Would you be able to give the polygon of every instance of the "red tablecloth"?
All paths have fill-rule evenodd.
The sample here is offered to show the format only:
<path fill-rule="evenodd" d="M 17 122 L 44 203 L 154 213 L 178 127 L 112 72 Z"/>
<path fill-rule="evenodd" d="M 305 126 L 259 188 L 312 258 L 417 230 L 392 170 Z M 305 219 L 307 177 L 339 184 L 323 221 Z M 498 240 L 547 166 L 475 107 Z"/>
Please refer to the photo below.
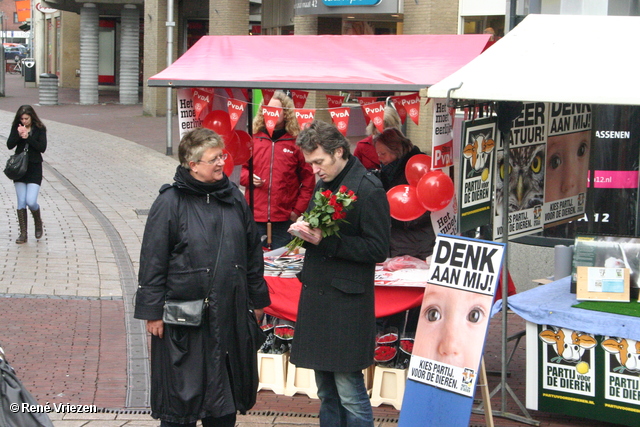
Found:
<path fill-rule="evenodd" d="M 297 316 L 298 302 L 301 289 L 301 282 L 296 278 L 283 278 L 271 276 L 265 276 L 270 291 L 271 305 L 265 308 L 265 312 L 280 319 L 295 321 Z M 377 318 L 392 315 L 420 305 L 422 301 L 424 293 L 424 288 L 415 287 L 375 286 L 375 314 Z"/>

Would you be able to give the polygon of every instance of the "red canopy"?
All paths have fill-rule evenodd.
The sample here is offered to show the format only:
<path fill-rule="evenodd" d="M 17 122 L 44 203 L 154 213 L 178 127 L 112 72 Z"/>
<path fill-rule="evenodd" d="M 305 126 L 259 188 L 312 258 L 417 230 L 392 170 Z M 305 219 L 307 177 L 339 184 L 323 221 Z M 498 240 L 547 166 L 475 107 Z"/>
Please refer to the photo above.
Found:
<path fill-rule="evenodd" d="M 486 35 L 296 35 L 292 36 L 204 36 L 169 67 L 148 79 L 148 86 L 190 87 L 269 88 L 281 89 L 417 91 L 435 84 L 468 63 L 485 49 L 490 36 Z"/>

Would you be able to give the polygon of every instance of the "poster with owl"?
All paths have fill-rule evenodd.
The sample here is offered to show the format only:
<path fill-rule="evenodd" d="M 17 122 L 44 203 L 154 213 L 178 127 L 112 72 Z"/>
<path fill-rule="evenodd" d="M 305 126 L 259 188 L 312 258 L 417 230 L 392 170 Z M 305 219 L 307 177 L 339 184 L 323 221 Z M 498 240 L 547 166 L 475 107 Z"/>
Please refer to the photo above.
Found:
<path fill-rule="evenodd" d="M 492 189 L 495 164 L 495 149 L 497 136 L 496 117 L 490 117 L 471 120 L 467 120 L 462 123 L 462 155 L 460 171 L 461 175 L 458 181 L 460 185 L 458 193 L 460 197 L 460 228 L 462 232 L 491 223 Z"/>
<path fill-rule="evenodd" d="M 591 106 L 587 104 L 551 103 L 550 110 L 546 158 L 545 197 L 543 212 L 545 227 L 551 227 L 583 216 L 585 211 L 591 147 Z"/>
<path fill-rule="evenodd" d="M 509 153 L 509 163 L 505 166 L 504 157 L 504 146 L 502 138 L 498 139 L 496 158 L 496 183 L 493 226 L 494 230 L 494 240 L 502 239 L 503 233 L 503 198 L 507 196 L 508 204 L 508 236 L 513 237 L 540 232 L 543 225 L 542 215 L 544 200 L 545 170 L 545 161 L 547 137 L 547 127 L 549 112 L 549 104 L 540 102 L 523 103 L 521 114 L 514 121 L 510 132 Z M 505 186 L 504 182 L 507 175 L 509 180 L 505 196 Z"/>

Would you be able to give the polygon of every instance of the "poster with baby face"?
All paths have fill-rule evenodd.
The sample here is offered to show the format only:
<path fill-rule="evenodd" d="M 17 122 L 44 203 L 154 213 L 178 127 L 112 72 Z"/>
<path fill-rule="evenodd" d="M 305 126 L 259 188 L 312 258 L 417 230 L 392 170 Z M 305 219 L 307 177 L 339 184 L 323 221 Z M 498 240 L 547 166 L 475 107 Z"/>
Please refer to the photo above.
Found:
<path fill-rule="evenodd" d="M 591 129 L 592 125 L 591 106 L 586 104 L 551 103 L 549 110 L 548 139 L 545 160 L 545 182 L 543 215 L 545 227 L 555 226 L 583 215 L 585 211 L 587 186 L 589 169 L 589 161 L 591 150 Z"/>
<path fill-rule="evenodd" d="M 400 425 L 418 425 L 412 422 L 420 420 L 420 425 L 435 425 L 453 413 L 470 417 L 475 385 L 479 372 L 479 367 L 490 317 L 491 307 L 503 263 L 504 244 L 441 234 L 436 240 L 418 321 L 415 340 L 408 373 L 408 380 L 401 412 Z M 426 409 L 424 403 L 434 399 L 447 404 L 431 405 Z M 408 396 L 409 389 L 420 396 Z"/>
<path fill-rule="evenodd" d="M 409 378 L 457 393 L 472 396 L 488 323 L 493 298 L 501 270 L 504 244 L 444 235 L 439 235 L 436 242 L 430 268 L 427 277 L 428 284 L 425 291 L 416 333 L 409 374 Z"/>

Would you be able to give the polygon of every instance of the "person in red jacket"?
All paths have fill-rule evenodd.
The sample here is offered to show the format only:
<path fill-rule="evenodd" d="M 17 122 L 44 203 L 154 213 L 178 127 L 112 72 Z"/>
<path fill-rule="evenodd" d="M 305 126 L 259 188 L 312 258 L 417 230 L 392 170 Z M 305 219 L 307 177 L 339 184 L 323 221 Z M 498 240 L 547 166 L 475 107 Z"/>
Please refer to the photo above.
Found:
<path fill-rule="evenodd" d="M 250 183 L 248 164 L 243 165 L 240 184 L 246 187 L 245 198 L 250 199 L 249 185 L 253 183 L 254 205 L 254 216 L 261 236 L 268 236 L 263 241 L 263 246 L 272 250 L 286 245 L 293 237 L 287 231 L 289 227 L 306 209 L 311 198 L 315 184 L 315 179 L 310 165 L 306 164 L 302 153 L 296 145 L 296 138 L 299 132 L 299 127 L 295 114 L 293 100 L 281 91 L 276 91 L 267 105 L 282 108 L 282 113 L 270 137 L 266 127 L 261 107 L 253 120 L 253 162 L 254 172 Z"/>
<path fill-rule="evenodd" d="M 367 170 L 378 170 L 382 167 L 373 143 L 373 138 L 380 133 L 372 121 L 370 121 L 366 128 L 367 137 L 358 142 L 354 151 L 354 156 L 360 160 Z M 394 107 L 387 105 L 385 108 L 383 119 L 384 123 L 384 128 L 394 128 L 400 131 L 402 125 L 400 117 Z"/>

